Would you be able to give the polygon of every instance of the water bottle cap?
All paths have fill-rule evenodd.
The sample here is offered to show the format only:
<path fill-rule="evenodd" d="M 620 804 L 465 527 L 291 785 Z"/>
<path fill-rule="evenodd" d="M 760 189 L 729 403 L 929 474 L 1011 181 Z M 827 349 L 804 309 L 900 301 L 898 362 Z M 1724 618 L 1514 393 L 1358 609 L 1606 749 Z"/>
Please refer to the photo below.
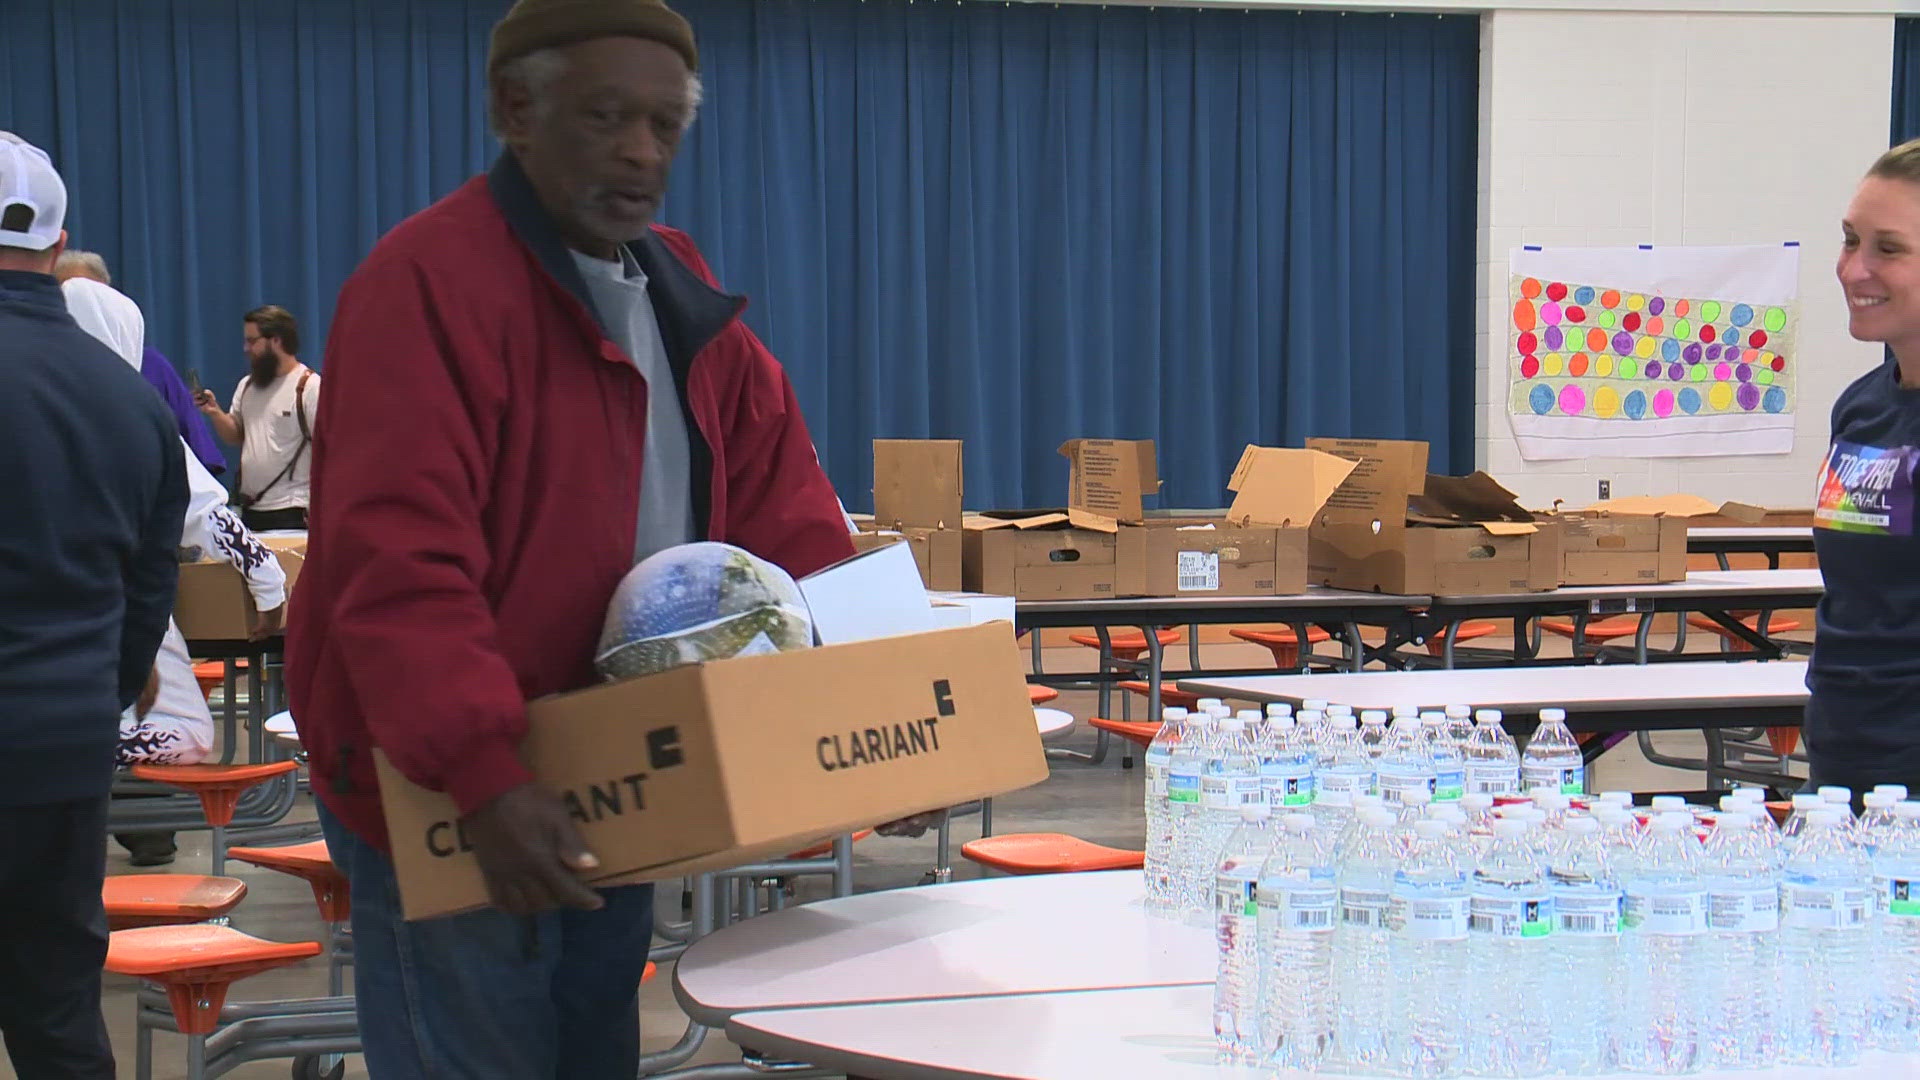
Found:
<path fill-rule="evenodd" d="M 1284 828 L 1291 833 L 1302 834 L 1311 832 L 1315 827 L 1315 821 L 1310 815 L 1298 813 L 1292 813 L 1284 816 L 1283 820 Z"/>
<path fill-rule="evenodd" d="M 1531 795 L 1534 806 L 1548 812 L 1564 812 L 1571 808 L 1571 797 L 1561 792 L 1549 789 L 1542 789 L 1536 788 Z"/>
<path fill-rule="evenodd" d="M 1430 727 L 1444 727 L 1448 720 L 1445 712 L 1431 711 L 1421 714 L 1420 719 L 1423 725 Z"/>
<path fill-rule="evenodd" d="M 1417 718 L 1420 712 L 1417 706 L 1409 705 L 1397 705 L 1392 707 L 1392 716 L 1397 719 L 1402 717 Z"/>
<path fill-rule="evenodd" d="M 1387 828 L 1392 826 L 1395 821 L 1394 815 L 1378 807 L 1369 807 L 1358 811 L 1357 817 L 1364 825 L 1374 828 Z M 1920 808 L 1920 804 L 1916 804 L 1916 808 Z"/>
<path fill-rule="evenodd" d="M 1867 794 L 1863 797 L 1863 804 L 1869 808 L 1882 809 L 1890 807 L 1898 801 L 1892 793 L 1876 790 Z"/>
<path fill-rule="evenodd" d="M 1241 710 L 1235 714 L 1235 719 L 1250 727 L 1259 723 L 1262 718 L 1262 713 L 1257 710 Z"/>
<path fill-rule="evenodd" d="M 1813 793 L 1797 793 L 1792 796 L 1792 808 L 1797 811 L 1809 811 L 1820 807 L 1826 803 L 1820 794 Z"/>
<path fill-rule="evenodd" d="M 1569 817 L 1563 825 L 1563 829 L 1567 832 L 1574 835 L 1585 835 L 1597 833 L 1600 827 L 1600 822 L 1592 817 Z"/>
<path fill-rule="evenodd" d="M 1685 809 L 1686 805 L 1684 797 L 1675 795 L 1659 795 L 1652 798 L 1650 805 L 1655 812 L 1678 811 Z"/>
<path fill-rule="evenodd" d="M 1723 814 L 1733 814 L 1740 813 L 1747 805 L 1746 801 L 1730 794 L 1720 798 L 1718 805 Z"/>
<path fill-rule="evenodd" d="M 1357 730 L 1357 721 L 1350 713 L 1332 718 L 1337 730 L 1345 732 L 1351 732 Z"/>
<path fill-rule="evenodd" d="M 1632 806 L 1633 799 L 1632 792 L 1614 790 L 1601 793 L 1599 797 L 1601 802 L 1624 807 Z"/>
<path fill-rule="evenodd" d="M 1293 715 L 1268 716 L 1266 722 L 1270 728 L 1282 731 L 1289 731 L 1294 729 L 1298 722 Z"/>
<path fill-rule="evenodd" d="M 1530 801 L 1536 801 L 1546 796 L 1560 793 L 1557 788 L 1540 785 L 1528 789 L 1525 794 Z"/>
<path fill-rule="evenodd" d="M 1506 839 L 1523 836 L 1531 826 L 1529 822 L 1521 818 L 1508 817 L 1493 822 L 1493 832 L 1496 838 Z"/>
<path fill-rule="evenodd" d="M 1325 719 L 1325 714 L 1318 710 L 1303 710 L 1296 715 L 1297 721 L 1302 724 L 1317 724 Z"/>
<path fill-rule="evenodd" d="M 1736 811 L 1722 814 L 1717 821 L 1717 826 L 1737 831 L 1750 828 L 1757 823 L 1753 815 L 1749 813 Z"/>
<path fill-rule="evenodd" d="M 1402 804 L 1413 806 L 1423 806 L 1432 803 L 1432 794 L 1428 790 L 1414 789 L 1402 793 Z"/>
<path fill-rule="evenodd" d="M 1246 726 L 1245 721 L 1238 717 L 1229 717 L 1220 718 L 1219 725 L 1222 730 L 1232 734 L 1243 734 Z"/>
<path fill-rule="evenodd" d="M 1542 723 L 1551 723 L 1564 722 L 1566 718 L 1565 709 L 1555 708 L 1540 709 L 1538 716 Z"/>
<path fill-rule="evenodd" d="M 1903 801 L 1908 797 L 1908 790 L 1906 785 L 1898 784 L 1880 784 L 1873 789 L 1877 792 L 1885 792 L 1894 795 L 1896 802 Z"/>
<path fill-rule="evenodd" d="M 1445 706 L 1444 715 L 1452 719 L 1469 719 L 1473 716 L 1470 706 L 1456 704 Z"/>
<path fill-rule="evenodd" d="M 1611 804 L 1594 809 L 1593 818 L 1602 826 L 1610 828 L 1632 821 L 1632 816 L 1627 810 Z"/>
<path fill-rule="evenodd" d="M 1265 708 L 1265 713 L 1269 718 L 1290 717 L 1295 712 L 1290 704 L 1282 703 L 1268 703 Z"/>
<path fill-rule="evenodd" d="M 1240 815 L 1243 821 L 1251 822 L 1270 818 L 1272 806 L 1262 803 L 1256 803 L 1240 807 Z"/>
<path fill-rule="evenodd" d="M 1329 715 L 1335 716 L 1344 715 L 1350 715 L 1354 712 L 1351 706 L 1343 704 L 1329 704 L 1323 710 Z"/>
<path fill-rule="evenodd" d="M 1200 710 L 1205 711 L 1224 704 L 1223 700 L 1218 698 L 1203 698 L 1198 700 L 1197 706 Z"/>
<path fill-rule="evenodd" d="M 1475 714 L 1475 719 L 1478 724 L 1491 726 L 1500 724 L 1504 718 L 1501 710 L 1495 709 L 1480 709 Z"/>
<path fill-rule="evenodd" d="M 1310 699 L 1302 702 L 1302 709 L 1324 712 L 1328 710 L 1330 704 L 1327 700 L 1321 699 Z"/>
<path fill-rule="evenodd" d="M 1231 716 L 1233 712 L 1231 708 L 1223 704 L 1217 704 L 1207 708 L 1208 713 L 1218 719 L 1223 719 Z"/>
<path fill-rule="evenodd" d="M 1904 821 L 1920 820 L 1920 802 L 1908 801 L 1902 801 L 1893 806 L 1893 812 L 1898 819 Z"/>
<path fill-rule="evenodd" d="M 1163 709 L 1163 722 L 1183 721 L 1188 717 L 1189 712 L 1186 708 L 1180 707 L 1167 707 Z"/>
<path fill-rule="evenodd" d="M 1852 792 L 1850 788 L 1834 785 L 1818 787 L 1817 793 L 1823 800 L 1829 803 L 1850 803 L 1852 799 Z"/>
<path fill-rule="evenodd" d="M 1446 823 L 1429 819 L 1422 819 L 1414 823 L 1415 835 L 1422 839 L 1431 840 L 1445 839 L 1447 833 L 1447 827 Z"/>
<path fill-rule="evenodd" d="M 1471 810 L 1487 810 L 1493 806 L 1493 797 L 1490 793 L 1482 792 L 1466 793 L 1461 797 L 1460 802 L 1463 808 Z"/>
<path fill-rule="evenodd" d="M 1381 710 L 1365 710 L 1360 714 L 1362 723 L 1372 725 L 1384 725 L 1387 720 L 1387 714 Z"/>

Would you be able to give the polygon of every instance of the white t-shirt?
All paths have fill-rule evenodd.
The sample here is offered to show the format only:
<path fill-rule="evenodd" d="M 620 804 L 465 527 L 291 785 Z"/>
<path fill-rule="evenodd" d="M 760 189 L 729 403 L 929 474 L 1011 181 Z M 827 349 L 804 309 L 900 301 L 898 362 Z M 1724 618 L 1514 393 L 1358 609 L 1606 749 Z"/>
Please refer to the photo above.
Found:
<path fill-rule="evenodd" d="M 299 380 L 311 370 L 301 363 L 264 388 L 252 385 L 250 377 L 243 377 L 235 392 L 231 411 L 242 433 L 241 470 L 244 496 L 262 496 L 250 507 L 258 512 L 309 506 L 311 446 L 301 451 L 301 427 L 294 411 Z M 321 381 L 319 374 L 310 374 L 303 397 L 309 431 L 316 420 Z M 268 486 L 298 451 L 300 460 L 286 477 Z"/>

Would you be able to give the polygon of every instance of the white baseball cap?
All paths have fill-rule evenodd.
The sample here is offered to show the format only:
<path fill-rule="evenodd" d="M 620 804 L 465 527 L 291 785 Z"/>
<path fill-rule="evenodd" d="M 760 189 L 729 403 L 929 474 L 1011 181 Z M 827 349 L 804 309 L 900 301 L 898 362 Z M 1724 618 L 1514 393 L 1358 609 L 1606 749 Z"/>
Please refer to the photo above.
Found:
<path fill-rule="evenodd" d="M 54 246 L 61 237 L 67 203 L 66 187 L 46 152 L 9 132 L 0 131 L 0 247 L 14 247 L 34 251 L 44 251 Z"/>

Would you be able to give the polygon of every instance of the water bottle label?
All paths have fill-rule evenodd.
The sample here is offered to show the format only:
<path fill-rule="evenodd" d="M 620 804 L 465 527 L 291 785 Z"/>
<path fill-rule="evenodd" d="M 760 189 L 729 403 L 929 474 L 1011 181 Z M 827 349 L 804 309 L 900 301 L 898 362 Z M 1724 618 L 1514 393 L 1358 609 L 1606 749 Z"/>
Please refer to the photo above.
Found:
<path fill-rule="evenodd" d="M 1169 783 L 1168 769 L 1163 765 L 1156 765 L 1150 758 L 1146 764 L 1146 770 L 1148 794 L 1149 799 L 1166 800 L 1168 791 Z"/>
<path fill-rule="evenodd" d="M 1780 910 L 1784 926 L 1801 929 L 1853 929 L 1866 926 L 1870 915 L 1873 894 L 1870 888 L 1787 882 L 1780 886 Z"/>
<path fill-rule="evenodd" d="M 1269 879 L 1260 886 L 1258 903 L 1263 926 L 1289 931 L 1320 932 L 1333 930 L 1338 891 L 1331 885 L 1321 882 L 1304 882 Z"/>
<path fill-rule="evenodd" d="M 1387 916 L 1391 898 L 1387 891 L 1343 886 L 1340 890 L 1340 920 L 1342 924 L 1360 929 L 1384 929 L 1387 925 Z"/>
<path fill-rule="evenodd" d="M 1519 770 L 1514 764 L 1479 764 L 1469 763 L 1465 770 L 1466 791 L 1475 793 L 1508 794 L 1517 793 L 1519 781 Z"/>
<path fill-rule="evenodd" d="M 1312 777 L 1297 775 L 1271 775 L 1262 778 L 1266 801 L 1273 807 L 1299 807 L 1312 805 L 1315 795 Z"/>
<path fill-rule="evenodd" d="M 1251 879 L 1223 875 L 1217 878 L 1215 896 L 1217 913 L 1222 915 L 1257 916 L 1256 895 L 1256 882 Z"/>
<path fill-rule="evenodd" d="M 1223 775 L 1207 775 L 1200 780 L 1200 804 L 1204 809 L 1224 812 L 1237 809 L 1239 804 L 1229 778 Z"/>
<path fill-rule="evenodd" d="M 1229 780 L 1229 797 L 1231 801 L 1231 808 L 1236 810 L 1241 807 L 1265 804 L 1266 800 L 1261 778 L 1257 775 L 1237 776 Z"/>
<path fill-rule="evenodd" d="M 1469 929 L 1471 933 L 1505 939 L 1542 938 L 1550 935 L 1554 927 L 1554 902 L 1550 895 L 1541 894 L 1532 896 L 1495 896 L 1477 895 L 1470 898 Z"/>
<path fill-rule="evenodd" d="M 1624 927 L 1645 933 L 1669 936 L 1686 936 L 1703 933 L 1707 930 L 1707 897 L 1704 891 L 1696 892 L 1651 894 L 1629 890 L 1625 896 Z"/>
<path fill-rule="evenodd" d="M 1437 773 L 1433 796 L 1435 802 L 1456 801 L 1462 797 L 1465 791 L 1465 772 L 1461 769 L 1445 769 Z"/>
<path fill-rule="evenodd" d="M 1354 796 L 1365 792 L 1370 784 L 1366 774 L 1351 773 L 1325 772 L 1316 777 L 1316 800 L 1330 805 L 1343 806 L 1351 805 Z"/>
<path fill-rule="evenodd" d="M 1378 792 L 1384 805 L 1395 806 L 1402 805 L 1404 801 L 1405 792 L 1417 790 L 1432 794 L 1435 786 L 1433 777 L 1416 773 L 1397 774 L 1382 769 L 1377 775 Z"/>
<path fill-rule="evenodd" d="M 1876 878 L 1877 893 L 1883 900 L 1883 910 L 1891 915 L 1906 917 L 1920 917 L 1920 881 L 1891 878 Z"/>
<path fill-rule="evenodd" d="M 1470 901 L 1466 895 L 1443 897 L 1410 897 L 1395 895 L 1392 900 L 1389 912 L 1389 926 L 1405 938 L 1424 941 L 1447 940 L 1464 940 L 1468 934 Z"/>
<path fill-rule="evenodd" d="M 1543 787 L 1571 795 L 1583 793 L 1585 788 L 1585 764 L 1562 767 L 1551 765 L 1528 765 L 1522 767 L 1521 776 L 1525 792 L 1529 793 Z"/>
<path fill-rule="evenodd" d="M 1779 922 L 1779 901 L 1777 891 L 1768 886 L 1717 889 L 1709 894 L 1709 927 L 1716 932 L 1743 933 L 1770 933 L 1777 930 Z"/>
<path fill-rule="evenodd" d="M 1182 774 L 1170 772 L 1167 777 L 1166 798 L 1170 804 L 1198 805 L 1200 801 L 1200 777 L 1196 774 Z"/>
<path fill-rule="evenodd" d="M 1579 895 L 1555 894 L 1555 932 L 1562 935 L 1577 936 L 1617 937 L 1620 932 L 1624 911 L 1624 898 L 1619 892 L 1600 895 L 1587 894 Z"/>

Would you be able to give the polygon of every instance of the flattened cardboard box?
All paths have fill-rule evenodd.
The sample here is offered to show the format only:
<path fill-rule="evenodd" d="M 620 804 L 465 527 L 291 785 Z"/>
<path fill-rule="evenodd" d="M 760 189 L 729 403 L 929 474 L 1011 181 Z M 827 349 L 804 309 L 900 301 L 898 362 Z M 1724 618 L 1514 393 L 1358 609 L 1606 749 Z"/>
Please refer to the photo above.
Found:
<path fill-rule="evenodd" d="M 1558 529 L 1550 522 L 1540 522 L 1516 503 L 1512 494 L 1483 472 L 1460 478 L 1427 474 L 1428 445 L 1422 442 L 1351 439 L 1308 439 L 1306 445 L 1356 462 L 1358 466 L 1327 502 L 1310 533 L 1310 575 L 1316 583 L 1340 588 L 1407 595 L 1467 596 L 1554 590 L 1558 585 L 1561 566 Z"/>
<path fill-rule="evenodd" d="M 255 610 L 251 595 L 240 572 L 224 561 L 205 560 L 181 565 L 173 617 L 184 638 L 190 641 L 244 641 L 250 636 Z M 291 604 L 296 582 L 304 562 L 306 543 L 305 535 L 263 536 L 262 541 L 274 554 L 285 572 L 287 596 Z"/>
<path fill-rule="evenodd" d="M 970 515 L 964 521 L 963 587 L 965 591 L 1010 596 L 1023 600 L 1057 600 L 1109 598 L 1124 595 L 1123 583 L 1141 580 L 1144 571 L 1131 562 L 1123 566 L 1116 525 L 1109 531 L 1071 527 L 1069 513 L 1053 511 L 1020 511 Z"/>
<path fill-rule="evenodd" d="M 543 783 L 560 794 L 601 865 L 597 885 L 654 880 L 781 855 L 823 837 L 1026 787 L 1047 777 L 1047 770 L 1017 652 L 1007 648 L 1005 626 L 990 624 L 690 666 L 531 702 L 523 757 Z M 485 887 L 449 797 L 412 784 L 375 752 L 405 918 L 419 919 L 485 906 Z"/>

